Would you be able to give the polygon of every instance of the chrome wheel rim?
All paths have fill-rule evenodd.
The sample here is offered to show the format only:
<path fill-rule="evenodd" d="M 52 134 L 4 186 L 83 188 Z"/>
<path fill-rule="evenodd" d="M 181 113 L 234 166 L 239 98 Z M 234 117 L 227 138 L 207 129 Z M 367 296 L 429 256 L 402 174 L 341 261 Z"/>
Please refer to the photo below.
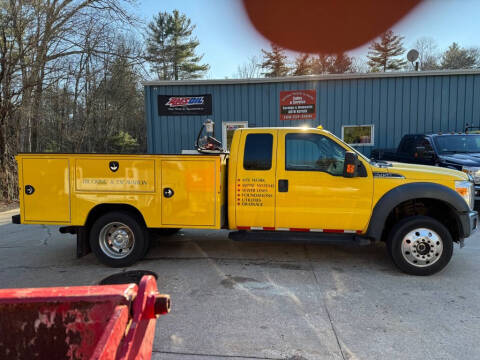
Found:
<path fill-rule="evenodd" d="M 440 236 L 433 230 L 425 228 L 418 228 L 411 231 L 405 235 L 402 241 L 401 248 L 403 258 L 411 265 L 418 267 L 427 267 L 432 265 L 440 259 L 443 252 L 443 242 Z"/>
<path fill-rule="evenodd" d="M 113 222 L 104 226 L 101 230 L 99 236 L 99 244 L 101 249 L 109 258 L 120 259 L 127 257 L 133 250 L 135 242 L 135 238 L 132 230 L 126 225 L 120 222 Z"/>

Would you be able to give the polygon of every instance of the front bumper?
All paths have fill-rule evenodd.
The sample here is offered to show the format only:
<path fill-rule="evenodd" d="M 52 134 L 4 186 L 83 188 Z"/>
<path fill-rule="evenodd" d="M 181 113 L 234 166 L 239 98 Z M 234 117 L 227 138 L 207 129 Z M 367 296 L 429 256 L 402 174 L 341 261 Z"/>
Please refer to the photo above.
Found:
<path fill-rule="evenodd" d="M 462 213 L 460 215 L 460 220 L 462 228 L 462 238 L 466 238 L 468 237 L 474 232 L 478 229 L 478 212 L 476 211 L 468 211 L 470 212 Z"/>
<path fill-rule="evenodd" d="M 21 219 L 20 214 L 16 215 L 13 215 L 12 218 L 12 223 L 15 224 L 21 224 Z"/>

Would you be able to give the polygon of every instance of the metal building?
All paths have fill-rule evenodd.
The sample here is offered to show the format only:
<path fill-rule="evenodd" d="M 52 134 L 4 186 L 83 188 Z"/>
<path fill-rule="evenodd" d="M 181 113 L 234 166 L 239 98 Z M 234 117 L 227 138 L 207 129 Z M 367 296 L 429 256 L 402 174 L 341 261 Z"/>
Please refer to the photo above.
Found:
<path fill-rule="evenodd" d="M 208 118 L 214 120 L 216 137 L 226 144 L 232 130 L 238 127 L 316 126 L 320 125 L 356 147 L 368 156 L 372 148 L 396 147 L 403 135 L 409 133 L 421 133 L 463 131 L 466 124 L 480 126 L 480 70 L 457 71 L 351 74 L 232 80 L 152 81 L 144 83 L 148 145 L 149 153 L 178 153 L 186 149 L 192 149 L 198 132 L 203 122 Z"/>

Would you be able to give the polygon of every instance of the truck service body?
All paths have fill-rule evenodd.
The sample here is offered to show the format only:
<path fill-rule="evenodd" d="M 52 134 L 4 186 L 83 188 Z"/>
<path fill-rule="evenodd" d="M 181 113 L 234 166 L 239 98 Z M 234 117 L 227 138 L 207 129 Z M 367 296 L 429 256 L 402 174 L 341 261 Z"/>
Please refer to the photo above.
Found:
<path fill-rule="evenodd" d="M 332 134 L 320 128 L 252 128 L 235 130 L 230 152 L 193 155 L 46 154 L 21 154 L 17 156 L 19 178 L 21 213 L 12 219 L 14 223 L 62 225 L 61 231 L 77 233 L 77 253 L 84 254 L 91 248 L 100 260 L 111 266 L 127 266 L 144 257 L 149 245 L 148 228 L 169 230 L 181 228 L 212 229 L 232 229 L 231 237 L 237 239 L 279 239 L 284 238 L 326 241 L 339 240 L 384 241 L 395 264 L 406 273 L 425 275 L 440 271 L 450 260 L 454 242 L 462 242 L 477 228 L 477 214 L 473 209 L 473 184 L 467 174 L 451 169 L 399 163 L 375 163 L 364 157 Z"/>

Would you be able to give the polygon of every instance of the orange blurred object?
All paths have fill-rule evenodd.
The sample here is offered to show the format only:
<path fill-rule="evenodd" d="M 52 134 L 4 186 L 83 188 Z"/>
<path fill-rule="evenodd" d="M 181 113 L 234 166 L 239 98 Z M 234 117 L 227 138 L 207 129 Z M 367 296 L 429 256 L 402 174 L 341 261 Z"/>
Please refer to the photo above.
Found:
<path fill-rule="evenodd" d="M 328 1 L 314 0 L 242 0 L 250 20 L 256 29 L 266 38 L 282 47 L 300 52 L 333 54 L 347 51 L 358 47 L 372 40 L 391 27 L 423 0 L 332 0 Z"/>
<path fill-rule="evenodd" d="M 347 164 L 347 173 L 352 174 L 356 173 L 355 172 L 355 166 L 352 164 Z"/>

